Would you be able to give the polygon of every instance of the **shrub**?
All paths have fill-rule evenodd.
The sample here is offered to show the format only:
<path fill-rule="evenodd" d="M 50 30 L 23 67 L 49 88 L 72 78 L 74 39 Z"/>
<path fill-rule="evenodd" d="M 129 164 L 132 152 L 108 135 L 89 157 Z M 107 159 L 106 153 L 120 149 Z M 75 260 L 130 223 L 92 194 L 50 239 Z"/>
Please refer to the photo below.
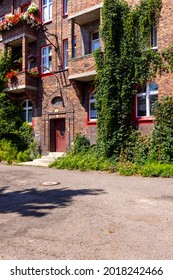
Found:
<path fill-rule="evenodd" d="M 173 97 L 171 97 L 167 96 L 156 102 L 154 107 L 155 123 L 154 129 L 152 134 L 151 149 L 150 158 L 153 160 L 163 162 L 161 163 L 166 163 L 173 162 Z"/>
<path fill-rule="evenodd" d="M 3 140 L 0 140 L 0 161 L 5 160 L 9 163 L 10 163 L 17 158 L 17 152 L 18 154 L 17 147 L 10 141 L 5 139 L 1 139 Z"/>
<path fill-rule="evenodd" d="M 82 152 L 86 152 L 90 147 L 90 143 L 88 139 L 87 139 L 85 135 L 77 134 L 75 138 L 73 150 L 75 155 L 76 154 Z"/>

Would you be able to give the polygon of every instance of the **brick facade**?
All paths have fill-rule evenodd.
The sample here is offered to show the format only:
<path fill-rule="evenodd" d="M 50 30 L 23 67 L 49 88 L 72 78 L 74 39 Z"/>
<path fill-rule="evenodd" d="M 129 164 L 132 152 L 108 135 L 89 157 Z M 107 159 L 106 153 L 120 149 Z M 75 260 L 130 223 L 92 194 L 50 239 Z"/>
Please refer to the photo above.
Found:
<path fill-rule="evenodd" d="M 96 139 L 96 123 L 88 121 L 88 108 L 89 96 L 94 90 L 94 79 L 96 75 L 95 62 L 92 54 L 91 45 L 91 34 L 99 29 L 101 22 L 101 9 L 104 1 L 99 0 L 68 0 L 68 15 L 63 15 L 63 0 L 52 0 L 52 20 L 43 24 L 39 29 L 29 27 L 25 24 L 15 26 L 9 30 L 3 31 L 1 45 L 1 49 L 9 47 L 17 51 L 20 47 L 22 51 L 22 70 L 17 75 L 17 84 L 7 84 L 6 92 L 20 103 L 27 99 L 31 101 L 33 106 L 32 121 L 34 127 L 35 137 L 42 153 L 46 154 L 50 151 L 58 151 L 57 128 L 58 122 L 63 120 L 65 124 L 65 150 L 69 147 L 74 140 L 76 133 L 81 133 L 86 135 L 90 140 L 91 144 L 94 144 Z M 158 30 L 158 48 L 161 50 L 169 45 L 173 42 L 172 24 L 173 22 L 173 6 L 171 0 L 163 0 L 163 5 Z M 28 62 L 28 55 L 33 53 L 36 57 L 34 62 L 31 62 L 32 67 L 37 67 L 41 74 L 43 70 L 41 63 L 41 52 L 42 48 L 49 45 L 52 46 L 52 68 L 51 72 L 41 75 L 36 79 L 29 76 L 27 72 Z M 3 0 L 4 4 L 0 6 L 0 16 L 21 12 L 21 7 L 30 2 L 34 2 L 39 6 L 40 12 L 38 16 L 41 21 L 42 15 L 42 0 L 37 0 L 33 1 L 25 0 L 7 2 Z M 162 75 L 155 80 L 159 86 L 159 97 L 166 95 L 173 95 L 173 77 L 167 74 Z M 150 132 L 153 126 L 153 120 L 147 120 L 147 122 L 139 122 L 138 125 L 141 132 L 146 133 Z M 68 39 L 68 69 L 63 68 L 64 59 L 63 42 Z M 139 1 L 128 0 L 128 3 L 135 6 Z M 74 45 L 74 37 L 76 40 L 76 49 Z M 74 56 L 74 47 L 76 55 Z"/>

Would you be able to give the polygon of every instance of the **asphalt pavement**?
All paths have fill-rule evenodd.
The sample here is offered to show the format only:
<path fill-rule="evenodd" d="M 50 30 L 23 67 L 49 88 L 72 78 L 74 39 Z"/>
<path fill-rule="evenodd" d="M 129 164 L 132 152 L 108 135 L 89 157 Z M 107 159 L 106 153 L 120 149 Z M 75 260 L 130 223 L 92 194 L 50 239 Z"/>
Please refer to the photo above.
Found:
<path fill-rule="evenodd" d="M 43 260 L 48 259 L 91 260 L 110 260 L 119 259 L 124 260 L 139 259 L 173 259 L 173 179 L 156 178 L 130 177 L 120 176 L 103 172 L 87 172 L 60 170 L 33 166 L 17 166 L 0 164 L 0 259 L 24 259 Z"/>

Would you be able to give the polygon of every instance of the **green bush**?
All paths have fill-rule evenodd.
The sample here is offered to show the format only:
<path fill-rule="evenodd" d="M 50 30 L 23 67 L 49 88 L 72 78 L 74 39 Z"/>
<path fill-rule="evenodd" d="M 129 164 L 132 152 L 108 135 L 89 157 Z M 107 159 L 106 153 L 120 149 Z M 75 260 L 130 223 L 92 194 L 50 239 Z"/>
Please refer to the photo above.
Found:
<path fill-rule="evenodd" d="M 143 164 L 148 160 L 148 156 L 150 152 L 151 140 L 151 135 L 147 135 L 143 136 L 139 131 L 135 130 L 133 130 L 128 139 L 125 147 L 122 151 L 120 157 L 120 162 L 130 162 L 138 164 Z"/>
<path fill-rule="evenodd" d="M 145 177 L 173 177 L 173 164 L 169 164 L 153 163 L 152 163 L 144 165 L 141 169 L 141 173 L 140 174 Z"/>
<path fill-rule="evenodd" d="M 5 160 L 9 163 L 10 163 L 17 158 L 17 152 L 18 154 L 17 147 L 10 141 L 5 139 L 1 139 L 3 140 L 0 140 L 0 161 Z"/>
<path fill-rule="evenodd" d="M 151 160 L 160 161 L 158 162 L 166 163 L 173 162 L 173 97 L 167 96 L 156 102 L 154 106 L 155 124 L 154 129 L 152 135 L 151 147 L 151 151 L 150 156 Z"/>
<path fill-rule="evenodd" d="M 88 139 L 87 139 L 85 135 L 77 134 L 75 138 L 73 150 L 75 155 L 76 154 L 77 154 L 81 152 L 86 152 L 90 147 L 90 143 Z"/>

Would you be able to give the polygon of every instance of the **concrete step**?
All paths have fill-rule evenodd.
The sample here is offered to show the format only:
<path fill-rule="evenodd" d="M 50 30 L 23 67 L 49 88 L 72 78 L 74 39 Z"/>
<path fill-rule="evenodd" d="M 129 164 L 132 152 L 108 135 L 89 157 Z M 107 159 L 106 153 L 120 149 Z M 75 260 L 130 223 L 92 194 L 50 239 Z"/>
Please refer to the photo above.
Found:
<path fill-rule="evenodd" d="M 65 153 L 57 152 L 53 153 L 55 152 L 51 152 L 47 155 L 41 156 L 41 158 L 37 159 L 35 159 L 32 161 L 19 163 L 19 165 L 26 165 L 30 166 L 28 165 L 35 166 L 41 166 L 48 167 L 49 163 L 53 162 L 56 158 L 58 158 L 62 157 Z"/>

